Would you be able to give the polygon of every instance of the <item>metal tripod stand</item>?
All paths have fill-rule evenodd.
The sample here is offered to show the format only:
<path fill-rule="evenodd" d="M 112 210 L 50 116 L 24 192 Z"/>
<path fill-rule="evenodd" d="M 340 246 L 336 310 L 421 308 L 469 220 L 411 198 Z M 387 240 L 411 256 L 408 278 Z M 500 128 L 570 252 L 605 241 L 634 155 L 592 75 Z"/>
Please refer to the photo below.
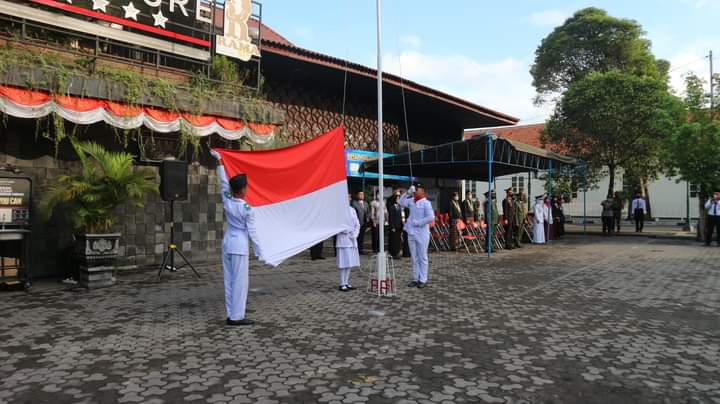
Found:
<path fill-rule="evenodd" d="M 170 242 L 165 253 L 164 254 L 162 263 L 158 271 L 158 280 L 160 280 L 163 271 L 166 270 L 174 272 L 186 266 L 186 265 L 190 267 L 198 279 L 202 278 L 198 272 L 181 251 L 174 242 L 174 200 L 170 200 L 170 214 L 171 218 L 170 225 Z M 177 253 L 184 262 L 181 266 L 175 267 L 175 253 Z"/>

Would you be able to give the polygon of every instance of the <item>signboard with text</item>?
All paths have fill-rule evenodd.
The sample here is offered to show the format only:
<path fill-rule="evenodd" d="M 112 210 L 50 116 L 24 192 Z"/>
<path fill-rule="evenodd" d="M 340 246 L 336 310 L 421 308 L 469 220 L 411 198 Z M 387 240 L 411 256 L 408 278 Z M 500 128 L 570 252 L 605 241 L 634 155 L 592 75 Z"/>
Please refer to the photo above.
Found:
<path fill-rule="evenodd" d="M 176 42 L 180 42 L 205 48 L 211 48 L 210 38 L 213 33 L 217 33 L 218 28 L 212 29 L 213 15 L 214 11 L 210 3 L 206 0 L 24 0 L 35 5 L 41 5 L 85 20 L 89 17 L 121 28 L 125 28 Z"/>
<path fill-rule="evenodd" d="M 15 177 L 0 177 L 0 226 L 9 225 L 18 225 L 25 226 L 29 225 L 29 216 L 31 200 L 31 181 L 29 178 Z"/>
<path fill-rule="evenodd" d="M 349 177 L 363 177 L 367 179 L 378 179 L 380 176 L 376 173 L 364 172 L 366 173 L 360 173 L 360 165 L 364 162 L 378 159 L 379 153 L 371 151 L 348 149 L 346 149 L 346 175 Z M 410 177 L 405 176 L 391 175 L 384 175 L 384 179 L 387 179 L 401 181 L 409 181 Z M 393 154 L 387 153 L 382 154 L 385 158 L 393 156 Z"/>

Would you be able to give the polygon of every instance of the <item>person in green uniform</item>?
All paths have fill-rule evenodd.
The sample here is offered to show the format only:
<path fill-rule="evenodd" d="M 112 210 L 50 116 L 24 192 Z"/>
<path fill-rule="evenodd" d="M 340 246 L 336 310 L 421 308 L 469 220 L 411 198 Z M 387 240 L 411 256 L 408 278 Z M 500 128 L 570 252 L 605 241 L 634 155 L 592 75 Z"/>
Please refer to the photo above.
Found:
<path fill-rule="evenodd" d="M 527 207 L 526 202 L 524 199 L 524 193 L 519 193 L 518 197 L 514 201 L 514 210 L 516 218 L 515 222 L 516 224 L 516 228 L 514 233 L 515 241 L 515 245 L 517 248 L 521 248 L 523 239 L 525 222 L 527 217 Z"/>

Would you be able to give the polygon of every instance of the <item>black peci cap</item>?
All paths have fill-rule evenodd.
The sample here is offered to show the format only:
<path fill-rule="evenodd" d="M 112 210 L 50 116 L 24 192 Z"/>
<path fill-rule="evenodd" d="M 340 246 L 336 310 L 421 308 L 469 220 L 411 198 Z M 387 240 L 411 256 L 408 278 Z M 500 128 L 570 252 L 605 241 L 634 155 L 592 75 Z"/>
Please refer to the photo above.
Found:
<path fill-rule="evenodd" d="M 247 187 L 247 178 L 246 174 L 238 174 L 230 179 L 229 182 L 231 189 L 233 193 L 237 193 L 241 191 L 243 189 Z"/>

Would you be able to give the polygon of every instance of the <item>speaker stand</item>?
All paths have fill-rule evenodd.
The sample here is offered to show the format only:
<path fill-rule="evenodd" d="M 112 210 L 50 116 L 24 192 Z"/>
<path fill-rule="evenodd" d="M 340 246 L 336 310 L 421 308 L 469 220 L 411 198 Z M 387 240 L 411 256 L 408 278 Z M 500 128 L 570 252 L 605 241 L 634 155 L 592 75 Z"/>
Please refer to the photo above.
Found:
<path fill-rule="evenodd" d="M 181 251 L 174 242 L 174 200 L 170 200 L 170 207 L 171 218 L 170 225 L 170 242 L 164 254 L 162 263 L 158 271 L 158 279 L 159 281 L 164 270 L 167 270 L 171 272 L 175 272 L 186 266 L 190 267 L 198 279 L 202 278 L 198 272 Z M 184 262 L 181 266 L 175 267 L 175 253 L 177 253 Z"/>

